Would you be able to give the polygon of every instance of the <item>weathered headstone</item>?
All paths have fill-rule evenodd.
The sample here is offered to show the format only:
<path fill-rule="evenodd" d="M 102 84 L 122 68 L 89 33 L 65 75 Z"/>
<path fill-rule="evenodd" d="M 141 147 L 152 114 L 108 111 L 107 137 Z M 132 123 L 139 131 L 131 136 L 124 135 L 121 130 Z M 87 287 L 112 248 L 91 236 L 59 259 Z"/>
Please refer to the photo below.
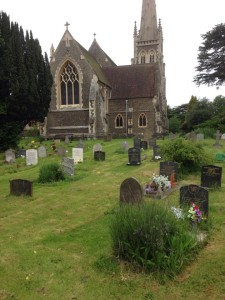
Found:
<path fill-rule="evenodd" d="M 36 149 L 28 149 L 26 152 L 26 165 L 36 165 L 38 162 L 38 154 Z"/>
<path fill-rule="evenodd" d="M 141 163 L 141 158 L 140 149 L 134 148 L 129 148 L 128 151 L 128 165 L 140 165 Z"/>
<path fill-rule="evenodd" d="M 201 186 L 210 188 L 211 187 L 221 187 L 222 171 L 222 167 L 211 165 L 205 165 L 207 166 L 203 166 L 201 170 Z"/>
<path fill-rule="evenodd" d="M 154 145 L 153 148 L 153 159 L 155 160 L 163 158 L 162 157 L 161 153 L 160 148 L 158 145 Z"/>
<path fill-rule="evenodd" d="M 65 147 L 61 146 L 58 146 L 57 149 L 57 155 L 60 156 L 65 156 L 66 155 L 66 151 Z"/>
<path fill-rule="evenodd" d="M 178 168 L 178 163 L 176 162 L 164 161 L 166 162 L 160 162 L 160 175 L 164 175 L 169 177 L 168 178 L 170 181 L 172 176 L 174 180 L 176 182 L 177 182 Z"/>
<path fill-rule="evenodd" d="M 134 148 L 139 149 L 141 149 L 141 138 L 137 137 L 135 137 L 133 141 L 134 143 Z"/>
<path fill-rule="evenodd" d="M 15 150 L 11 149 L 9 149 L 5 151 L 5 161 L 9 163 L 14 163 L 15 161 Z"/>
<path fill-rule="evenodd" d="M 125 179 L 122 183 L 120 187 L 120 203 L 123 204 L 123 203 L 132 204 L 139 203 L 143 202 L 143 189 L 139 182 L 134 178 L 132 177 Z"/>
<path fill-rule="evenodd" d="M 17 157 L 20 158 L 26 158 L 26 150 L 24 149 L 19 149 L 17 153 Z"/>
<path fill-rule="evenodd" d="M 38 157 L 44 158 L 47 157 L 47 152 L 45 146 L 40 146 L 38 149 Z"/>
<path fill-rule="evenodd" d="M 196 136 L 197 140 L 199 141 L 204 140 L 204 134 L 202 133 L 198 133 Z"/>
<path fill-rule="evenodd" d="M 75 163 L 83 162 L 83 148 L 72 148 L 72 158 L 73 158 Z"/>
<path fill-rule="evenodd" d="M 181 187 L 180 190 L 180 206 L 182 207 L 186 207 L 191 205 L 191 203 L 194 203 L 199 206 L 200 210 L 203 212 L 206 217 L 208 217 L 208 190 L 202 187 L 197 185 L 192 184 L 190 185 Z"/>
<path fill-rule="evenodd" d="M 21 195 L 32 196 L 33 190 L 33 183 L 31 181 L 22 179 L 13 179 L 15 180 L 10 180 L 10 195 L 20 196 Z"/>
<path fill-rule="evenodd" d="M 70 136 L 68 135 L 66 135 L 65 138 L 65 144 L 69 144 L 70 140 Z"/>
<path fill-rule="evenodd" d="M 196 133 L 193 131 L 191 131 L 189 135 L 189 140 L 192 140 L 190 141 L 195 142 L 197 138 Z"/>
<path fill-rule="evenodd" d="M 93 147 L 93 153 L 97 151 L 102 151 L 102 145 L 100 144 L 95 144 Z"/>
<path fill-rule="evenodd" d="M 148 142 L 144 140 L 142 141 L 141 141 L 140 145 L 141 149 L 147 150 L 148 148 Z"/>
<path fill-rule="evenodd" d="M 214 143 L 213 146 L 215 147 L 221 147 L 223 146 L 219 143 L 221 136 L 221 134 L 219 130 L 218 129 L 215 135 L 216 139 L 215 145 Z"/>
<path fill-rule="evenodd" d="M 64 173 L 70 176 L 73 176 L 74 174 L 74 159 L 72 158 L 63 157 L 61 163 L 62 169 Z"/>
<path fill-rule="evenodd" d="M 129 145 L 127 141 L 123 141 L 121 145 L 122 149 L 124 152 L 128 151 L 129 147 Z"/>
<path fill-rule="evenodd" d="M 225 134 L 224 132 L 221 136 L 221 140 L 225 141 Z"/>
<path fill-rule="evenodd" d="M 95 151 L 94 154 L 94 160 L 99 161 L 105 161 L 105 152 L 101 151 Z"/>

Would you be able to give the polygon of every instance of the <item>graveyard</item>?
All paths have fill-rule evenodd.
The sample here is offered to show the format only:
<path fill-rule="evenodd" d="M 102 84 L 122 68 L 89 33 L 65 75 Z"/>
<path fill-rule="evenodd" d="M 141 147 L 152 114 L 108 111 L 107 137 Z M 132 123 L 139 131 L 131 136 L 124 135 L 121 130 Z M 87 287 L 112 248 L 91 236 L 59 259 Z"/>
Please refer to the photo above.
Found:
<path fill-rule="evenodd" d="M 25 138 L 21 140 L 19 149 L 11 149 L 0 155 L 0 299 L 109 299 L 193 299 L 224 299 L 225 289 L 225 204 L 224 200 L 225 182 L 224 170 L 225 162 L 216 160 L 216 153 L 225 153 L 225 142 L 221 140 L 206 139 L 193 142 L 202 144 L 209 160 L 200 171 L 184 175 L 179 174 L 177 162 L 164 161 L 159 150 L 166 141 L 161 139 L 152 145 L 131 139 L 89 140 L 71 140 L 39 141 Z M 158 204 L 169 210 L 173 207 L 179 208 L 183 203 L 190 205 L 193 201 L 199 205 L 207 219 L 209 229 L 201 248 L 177 275 L 172 278 L 156 272 L 147 272 L 113 256 L 110 228 L 112 219 L 121 206 L 122 201 L 124 206 L 130 203 L 153 203 Z M 58 163 L 66 174 L 66 180 L 44 183 L 38 181 L 40 169 L 49 163 Z M 169 193 L 159 190 L 161 197 L 150 197 L 145 194 L 144 187 L 152 182 L 153 174 L 169 177 L 171 185 Z"/>

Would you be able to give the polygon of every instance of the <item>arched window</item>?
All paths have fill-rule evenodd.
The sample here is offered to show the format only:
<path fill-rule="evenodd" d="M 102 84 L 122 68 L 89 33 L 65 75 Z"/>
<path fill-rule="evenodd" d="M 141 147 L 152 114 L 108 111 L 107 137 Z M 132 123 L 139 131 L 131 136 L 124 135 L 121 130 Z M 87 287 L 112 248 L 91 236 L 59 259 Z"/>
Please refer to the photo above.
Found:
<path fill-rule="evenodd" d="M 146 127 L 147 125 L 147 119 L 145 114 L 143 113 L 141 114 L 140 115 L 138 121 L 139 128 L 140 127 Z"/>
<path fill-rule="evenodd" d="M 79 76 L 77 70 L 74 65 L 70 62 L 67 62 L 62 69 L 60 75 L 60 105 L 64 106 L 69 105 L 74 105 L 79 104 Z"/>
<path fill-rule="evenodd" d="M 143 55 L 141 55 L 141 64 L 145 64 L 145 56 Z"/>
<path fill-rule="evenodd" d="M 155 51 L 151 50 L 150 53 L 150 63 L 154 63 L 155 61 Z"/>
<path fill-rule="evenodd" d="M 123 127 L 123 122 L 124 124 L 123 119 L 123 117 L 119 114 L 118 114 L 115 120 L 115 126 L 116 128 L 120 128 Z"/>

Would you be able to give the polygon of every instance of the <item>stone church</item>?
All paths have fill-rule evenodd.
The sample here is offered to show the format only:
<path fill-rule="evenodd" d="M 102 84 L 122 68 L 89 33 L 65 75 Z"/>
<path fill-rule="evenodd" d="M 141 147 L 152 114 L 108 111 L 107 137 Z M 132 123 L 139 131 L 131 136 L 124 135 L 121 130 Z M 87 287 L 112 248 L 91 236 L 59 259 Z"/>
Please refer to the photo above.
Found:
<path fill-rule="evenodd" d="M 134 53 L 130 65 L 117 66 L 113 60 L 102 50 L 95 37 L 88 51 L 73 37 L 68 28 L 68 24 L 56 51 L 52 45 L 50 59 L 51 70 L 54 82 L 52 88 L 52 93 L 50 106 L 46 121 L 45 133 L 47 138 L 62 138 L 66 136 L 102 138 L 108 135 L 115 137 L 140 136 L 147 140 L 163 134 L 167 131 L 167 111 L 165 65 L 163 58 L 163 36 L 161 22 L 157 20 L 155 0 L 143 0 L 142 6 L 140 30 L 138 30 L 135 21 L 133 38 L 134 46 Z"/>

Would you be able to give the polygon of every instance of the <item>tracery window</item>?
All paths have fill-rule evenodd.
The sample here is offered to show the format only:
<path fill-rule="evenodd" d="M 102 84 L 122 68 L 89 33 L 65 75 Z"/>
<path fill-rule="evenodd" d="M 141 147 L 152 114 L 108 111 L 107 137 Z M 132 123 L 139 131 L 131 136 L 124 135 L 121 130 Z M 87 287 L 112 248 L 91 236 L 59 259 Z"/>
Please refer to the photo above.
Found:
<path fill-rule="evenodd" d="M 155 53 L 152 49 L 150 52 L 150 63 L 154 63 L 155 61 Z"/>
<path fill-rule="evenodd" d="M 141 57 L 141 64 L 145 64 L 145 56 L 143 54 Z"/>
<path fill-rule="evenodd" d="M 116 116 L 115 123 L 116 128 L 120 128 L 123 127 L 123 122 L 124 124 L 123 119 L 123 118 L 121 114 L 119 114 Z"/>
<path fill-rule="evenodd" d="M 71 62 L 67 62 L 64 66 L 60 74 L 60 103 L 62 106 L 79 104 L 79 76 L 76 68 Z"/>
<path fill-rule="evenodd" d="M 140 115 L 138 121 L 138 126 L 141 127 L 146 127 L 147 125 L 147 119 L 145 114 L 143 113 L 141 114 Z"/>

